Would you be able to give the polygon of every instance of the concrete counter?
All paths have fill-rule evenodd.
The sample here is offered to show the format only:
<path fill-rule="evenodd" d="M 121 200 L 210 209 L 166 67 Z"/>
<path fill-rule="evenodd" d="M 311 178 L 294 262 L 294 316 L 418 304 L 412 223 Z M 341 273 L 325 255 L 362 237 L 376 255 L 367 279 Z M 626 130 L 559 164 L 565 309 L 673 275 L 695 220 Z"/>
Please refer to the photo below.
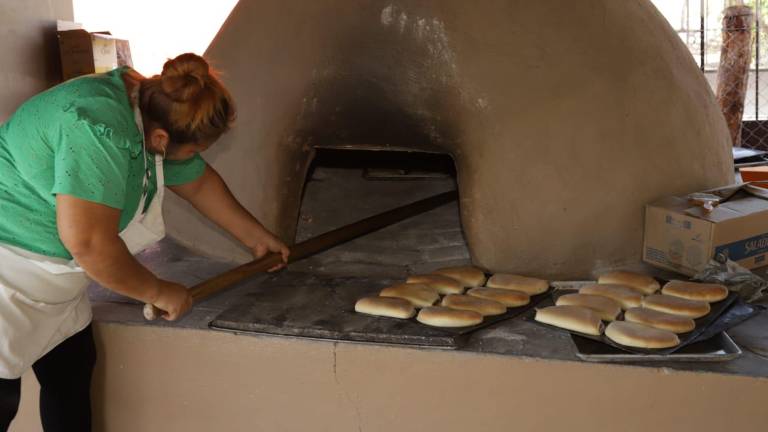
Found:
<path fill-rule="evenodd" d="M 718 367 L 697 365 L 695 370 L 674 370 L 660 365 L 643 367 L 583 363 L 561 359 L 462 351 L 444 351 L 261 336 L 247 336 L 221 332 L 98 321 L 95 328 L 100 357 L 94 385 L 96 430 L 102 431 L 492 431 L 586 430 L 597 431 L 684 431 L 763 431 L 768 417 L 764 404 L 768 397 L 768 380 L 738 369 L 755 367 L 750 372 L 762 373 L 750 355 L 721 367 L 718 373 L 703 372 Z M 35 395 L 33 379 L 24 381 L 24 405 L 13 431 L 36 431 L 37 418 L 32 399 Z M 528 344 L 529 336 L 506 337 L 512 350 L 542 346 L 541 339 Z"/>
<path fill-rule="evenodd" d="M 463 349 L 455 351 L 242 334 L 209 330 L 206 324 L 264 278 L 257 278 L 202 303 L 177 323 L 143 321 L 139 305 L 92 286 L 99 360 L 93 385 L 96 431 L 458 431 L 561 430 L 683 431 L 764 430 L 768 417 L 764 405 L 768 397 L 768 359 L 764 355 L 765 340 L 760 330 L 768 321 L 768 315 L 758 316 L 731 331 L 745 353 L 738 359 L 722 363 L 660 363 L 624 365 L 587 363 L 577 360 L 569 336 L 519 320 L 506 321 L 475 333 Z M 170 240 L 141 256 L 145 263 L 162 276 L 193 284 L 225 269 L 229 265 L 193 255 Z M 22 409 L 12 431 L 37 431 L 36 384 L 31 373 L 25 377 Z"/>

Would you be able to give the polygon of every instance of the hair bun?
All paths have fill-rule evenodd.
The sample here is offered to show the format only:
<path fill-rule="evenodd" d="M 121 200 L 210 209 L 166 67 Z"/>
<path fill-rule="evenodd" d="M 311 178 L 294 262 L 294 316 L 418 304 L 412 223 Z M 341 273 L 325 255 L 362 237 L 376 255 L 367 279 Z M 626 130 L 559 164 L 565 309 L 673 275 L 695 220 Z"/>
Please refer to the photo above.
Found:
<path fill-rule="evenodd" d="M 164 65 L 161 77 L 161 82 L 162 88 L 166 95 L 174 101 L 179 102 L 186 102 L 194 98 L 204 89 L 207 79 L 210 74 L 210 68 L 208 62 L 200 56 L 193 53 L 185 53 L 167 61 Z"/>

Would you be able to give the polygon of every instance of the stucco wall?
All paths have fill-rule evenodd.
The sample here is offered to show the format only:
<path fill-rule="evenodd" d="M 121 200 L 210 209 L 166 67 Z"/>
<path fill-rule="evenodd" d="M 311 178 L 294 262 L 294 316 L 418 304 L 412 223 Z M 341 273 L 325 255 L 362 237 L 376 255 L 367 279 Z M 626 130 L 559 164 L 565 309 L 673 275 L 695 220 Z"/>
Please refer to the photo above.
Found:
<path fill-rule="evenodd" d="M 72 0 L 1 0 L 0 5 L 0 69 L 0 123 L 6 120 L 24 100 L 56 83 L 59 78 L 60 70 L 56 36 L 56 19 L 73 20 Z"/>
<path fill-rule="evenodd" d="M 269 337 L 240 336 L 220 332 L 96 323 L 95 332 L 99 354 L 94 386 L 95 432 L 159 432 L 262 431 L 365 432 L 564 431 L 623 432 L 670 431 L 680 432 L 763 431 L 768 423 L 768 379 L 636 367 L 544 360 L 505 356 Z M 31 373 L 25 377 L 23 408 L 11 432 L 38 432 L 35 386 Z"/>

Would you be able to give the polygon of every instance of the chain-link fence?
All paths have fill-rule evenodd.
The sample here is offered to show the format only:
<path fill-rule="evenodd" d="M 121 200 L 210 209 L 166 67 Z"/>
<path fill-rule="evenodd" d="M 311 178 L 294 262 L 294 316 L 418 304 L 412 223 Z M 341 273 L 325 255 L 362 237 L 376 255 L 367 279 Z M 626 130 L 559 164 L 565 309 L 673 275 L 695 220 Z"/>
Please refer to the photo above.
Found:
<path fill-rule="evenodd" d="M 740 118 L 742 126 L 736 142 L 745 147 L 768 150 L 768 0 L 743 0 L 748 17 L 743 15 L 744 10 L 734 10 L 734 4 L 741 3 L 733 0 L 651 0 L 666 17 L 688 47 L 708 81 L 724 105 L 726 120 Z M 721 69 L 721 57 L 724 45 L 728 47 L 729 57 L 725 58 Z M 745 73 L 741 68 L 748 69 Z"/>

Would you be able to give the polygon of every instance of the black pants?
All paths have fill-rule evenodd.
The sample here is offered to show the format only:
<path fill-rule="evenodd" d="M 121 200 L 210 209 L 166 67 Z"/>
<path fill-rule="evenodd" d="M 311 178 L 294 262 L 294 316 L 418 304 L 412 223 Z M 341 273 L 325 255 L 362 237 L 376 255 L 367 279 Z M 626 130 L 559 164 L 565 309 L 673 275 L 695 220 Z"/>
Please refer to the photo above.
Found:
<path fill-rule="evenodd" d="M 71 432 L 91 431 L 91 409 L 90 392 L 92 373 L 96 358 L 96 354 L 91 325 L 88 325 L 85 329 L 67 339 L 33 364 L 33 369 L 40 384 L 40 412 L 44 432 L 66 431 Z M 0 379 L 0 432 L 6 432 L 17 412 L 20 399 L 21 379 Z"/>

